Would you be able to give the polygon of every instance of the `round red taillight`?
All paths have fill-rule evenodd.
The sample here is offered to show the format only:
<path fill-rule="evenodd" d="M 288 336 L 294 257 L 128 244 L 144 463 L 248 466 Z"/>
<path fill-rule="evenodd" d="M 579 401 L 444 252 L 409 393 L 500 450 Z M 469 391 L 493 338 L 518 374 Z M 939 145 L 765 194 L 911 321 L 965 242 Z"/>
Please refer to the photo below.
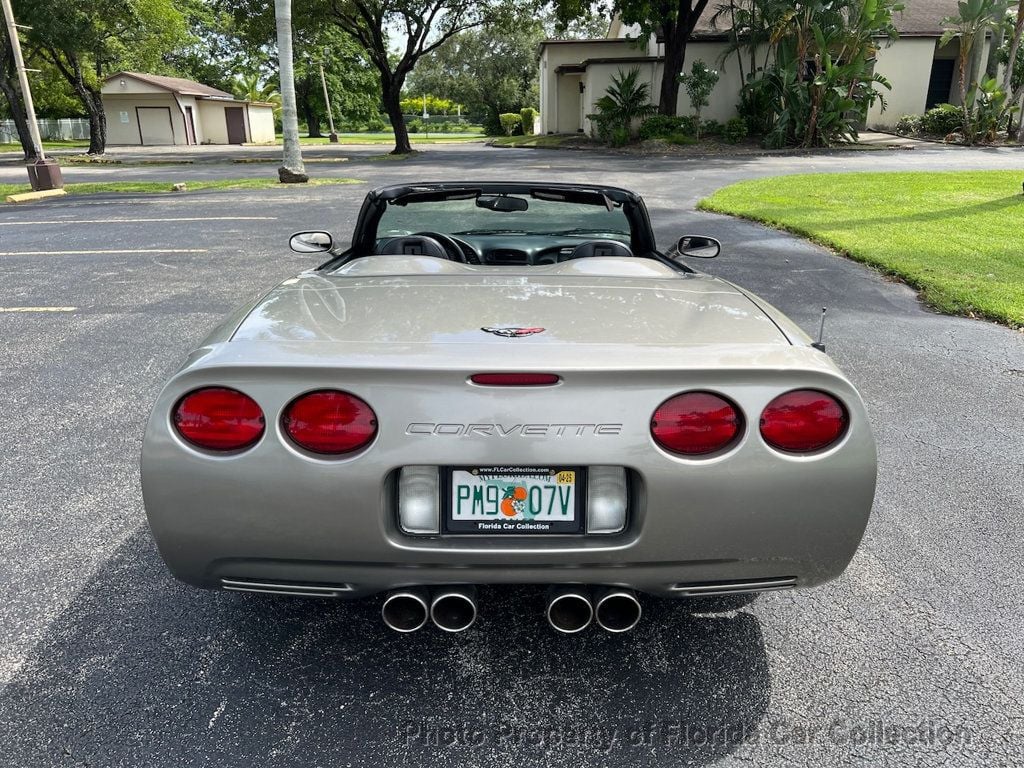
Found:
<path fill-rule="evenodd" d="M 782 395 L 771 401 L 761 414 L 760 431 L 763 438 L 770 446 L 786 452 L 803 453 L 819 451 L 835 443 L 846 431 L 849 420 L 847 411 L 837 399 L 823 392 L 812 390 L 795 390 Z"/>
<path fill-rule="evenodd" d="M 187 394 L 178 401 L 172 416 L 174 425 L 179 434 L 189 443 L 201 448 L 217 451 L 235 451 L 250 447 L 259 440 L 265 429 L 264 415 L 259 405 L 250 397 L 239 391 L 224 387 L 209 387 L 196 390 Z"/>
<path fill-rule="evenodd" d="M 284 411 L 282 425 L 285 432 L 298 446 L 315 453 L 334 455 L 349 453 L 365 446 L 373 439 L 377 430 L 376 415 L 370 406 L 358 397 L 341 391 L 331 390 L 321 390 L 302 395 L 291 402 Z"/>
<path fill-rule="evenodd" d="M 687 455 L 703 455 L 720 451 L 733 443 L 741 432 L 743 420 L 737 408 L 726 399 L 708 392 L 689 392 L 671 398 L 660 405 L 653 415 L 651 425 L 651 433 L 657 444 L 670 452 Z"/>

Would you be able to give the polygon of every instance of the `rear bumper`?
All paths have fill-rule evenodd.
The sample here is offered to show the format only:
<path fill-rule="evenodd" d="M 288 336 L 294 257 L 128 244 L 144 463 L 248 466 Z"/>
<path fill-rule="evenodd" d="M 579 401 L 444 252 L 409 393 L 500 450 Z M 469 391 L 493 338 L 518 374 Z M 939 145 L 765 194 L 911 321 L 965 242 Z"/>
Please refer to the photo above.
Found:
<path fill-rule="evenodd" d="M 339 597 L 358 597 L 408 585 L 477 584 L 607 584 L 663 595 L 685 594 L 684 586 L 791 578 L 796 586 L 812 586 L 839 576 L 852 558 L 865 530 L 874 495 L 876 464 L 874 443 L 859 395 L 835 371 L 645 371 L 628 374 L 567 374 L 557 397 L 522 391 L 493 392 L 466 386 L 464 373 L 399 372 L 386 376 L 368 370 L 225 367 L 184 372 L 170 382 L 156 403 L 143 445 L 142 484 L 146 511 L 161 554 L 177 578 L 204 588 L 221 588 L 223 579 L 325 586 Z M 626 530 L 612 536 L 407 536 L 398 529 L 394 480 L 400 467 L 423 465 L 626 466 L 634 479 Z M 298 391 L 341 387 L 373 404 L 381 422 L 377 439 L 358 455 L 330 461 L 300 452 L 281 433 L 279 414 Z M 267 430 L 260 442 L 240 455 L 208 455 L 184 445 L 168 421 L 173 405 L 185 391 L 214 382 L 241 389 L 258 401 L 267 416 Z M 687 460 L 664 452 L 650 438 L 650 415 L 666 396 L 687 388 L 726 392 L 748 418 L 743 438 L 721 455 Z M 838 444 L 814 456 L 787 456 L 772 450 L 760 439 L 755 416 L 779 393 L 798 386 L 817 386 L 842 398 L 851 414 L 850 428 Z M 421 434 L 407 426 L 425 421 L 425 413 L 449 413 L 462 412 L 461 421 L 545 424 L 615 422 L 615 434 L 518 435 L 512 439 L 485 435 Z"/>

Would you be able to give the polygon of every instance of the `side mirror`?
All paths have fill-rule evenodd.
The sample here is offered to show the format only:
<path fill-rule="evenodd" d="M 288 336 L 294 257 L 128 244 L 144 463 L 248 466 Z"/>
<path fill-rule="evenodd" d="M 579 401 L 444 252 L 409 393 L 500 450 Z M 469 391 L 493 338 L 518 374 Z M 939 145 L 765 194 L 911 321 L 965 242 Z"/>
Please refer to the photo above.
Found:
<path fill-rule="evenodd" d="M 325 231 L 309 231 L 296 233 L 292 235 L 289 241 L 289 246 L 291 250 L 297 253 L 319 253 L 331 250 L 334 244 L 332 235 Z"/>
<path fill-rule="evenodd" d="M 717 239 L 706 236 L 682 236 L 677 243 L 677 251 L 680 256 L 705 259 L 711 259 L 717 257 L 721 251 L 721 243 Z"/>

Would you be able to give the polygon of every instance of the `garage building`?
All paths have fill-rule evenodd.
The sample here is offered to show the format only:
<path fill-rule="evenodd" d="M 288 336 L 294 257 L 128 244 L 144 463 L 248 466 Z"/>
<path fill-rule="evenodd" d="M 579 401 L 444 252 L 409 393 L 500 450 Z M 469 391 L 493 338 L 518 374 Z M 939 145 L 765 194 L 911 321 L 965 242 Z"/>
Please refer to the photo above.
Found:
<path fill-rule="evenodd" d="M 107 145 L 142 145 L 146 146 L 216 144 L 270 143 L 275 142 L 274 105 L 237 99 L 228 93 L 190 80 L 131 72 L 120 72 L 107 77 L 101 91 L 107 118 Z"/>

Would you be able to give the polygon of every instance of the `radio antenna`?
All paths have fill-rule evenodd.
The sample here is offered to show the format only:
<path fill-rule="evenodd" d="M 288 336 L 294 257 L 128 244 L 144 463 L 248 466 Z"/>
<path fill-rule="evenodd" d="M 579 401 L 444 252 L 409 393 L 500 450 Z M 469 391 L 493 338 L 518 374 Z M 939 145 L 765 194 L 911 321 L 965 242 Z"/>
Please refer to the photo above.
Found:
<path fill-rule="evenodd" d="M 823 338 L 827 307 L 822 307 L 820 319 L 819 333 L 817 341 L 813 342 L 811 346 L 825 353 L 826 347 Z"/>

